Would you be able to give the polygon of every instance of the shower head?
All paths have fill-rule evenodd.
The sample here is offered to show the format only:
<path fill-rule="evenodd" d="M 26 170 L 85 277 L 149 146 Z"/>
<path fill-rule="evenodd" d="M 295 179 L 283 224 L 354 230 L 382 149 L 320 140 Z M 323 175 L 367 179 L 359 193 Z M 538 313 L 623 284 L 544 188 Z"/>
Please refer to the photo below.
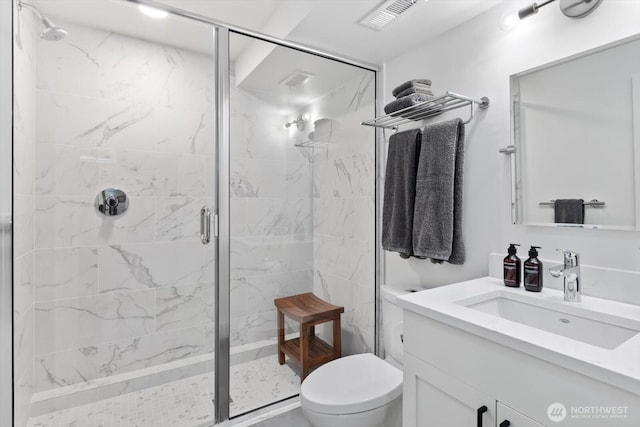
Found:
<path fill-rule="evenodd" d="M 51 41 L 58 41 L 63 39 L 67 37 L 68 32 L 62 28 L 52 25 L 50 26 L 46 26 L 41 33 L 40 37 L 46 40 Z"/>
<path fill-rule="evenodd" d="M 17 2 L 18 10 L 22 10 L 23 6 L 29 9 L 41 20 L 41 22 L 44 28 L 40 35 L 41 38 L 50 41 L 58 41 L 63 39 L 67 37 L 68 33 L 67 31 L 61 28 L 56 26 L 51 20 L 40 13 L 40 11 L 32 5 L 18 0 Z"/>
<path fill-rule="evenodd" d="M 284 123 L 284 127 L 288 129 L 289 128 L 293 125 L 295 124 L 299 130 L 303 130 L 306 121 L 310 119 L 310 115 L 307 113 L 301 115 L 296 119 L 290 122 Z"/>

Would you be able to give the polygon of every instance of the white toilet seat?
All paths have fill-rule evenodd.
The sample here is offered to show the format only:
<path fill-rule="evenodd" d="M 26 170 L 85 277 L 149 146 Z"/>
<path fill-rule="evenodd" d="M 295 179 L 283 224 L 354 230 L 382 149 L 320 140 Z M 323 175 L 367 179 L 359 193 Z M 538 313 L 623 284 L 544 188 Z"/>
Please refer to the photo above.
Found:
<path fill-rule="evenodd" d="M 372 354 L 366 353 L 340 358 L 318 368 L 307 377 L 302 384 L 300 393 L 302 407 L 321 414 L 343 415 L 369 411 L 386 405 L 401 396 L 403 376 L 402 371 Z"/>

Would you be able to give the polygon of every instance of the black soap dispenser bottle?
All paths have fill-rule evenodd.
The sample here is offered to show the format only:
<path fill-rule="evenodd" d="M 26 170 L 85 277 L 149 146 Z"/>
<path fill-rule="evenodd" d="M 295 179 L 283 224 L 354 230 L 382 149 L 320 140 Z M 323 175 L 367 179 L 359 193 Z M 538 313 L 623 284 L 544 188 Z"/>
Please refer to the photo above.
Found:
<path fill-rule="evenodd" d="M 537 249 L 541 248 L 536 246 L 531 246 L 529 253 L 529 258 L 524 263 L 524 286 L 527 291 L 540 292 L 543 287 L 543 264 L 538 258 L 538 253 Z"/>
<path fill-rule="evenodd" d="M 521 259 L 516 255 L 517 251 L 516 246 L 520 245 L 511 243 L 508 249 L 508 255 L 504 258 L 503 263 L 504 285 L 510 287 L 520 287 L 521 275 Z"/>

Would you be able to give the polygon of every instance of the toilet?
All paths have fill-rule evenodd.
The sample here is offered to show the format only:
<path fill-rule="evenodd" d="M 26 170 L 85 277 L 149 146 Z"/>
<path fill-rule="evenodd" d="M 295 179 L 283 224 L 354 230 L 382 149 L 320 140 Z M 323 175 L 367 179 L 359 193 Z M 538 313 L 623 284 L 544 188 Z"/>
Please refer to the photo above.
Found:
<path fill-rule="evenodd" d="M 387 356 L 385 361 L 370 353 L 360 354 L 340 358 L 323 365 L 308 375 L 302 384 L 300 394 L 303 414 L 313 427 L 402 427 L 402 383 L 403 379 L 402 366 L 403 355 L 402 332 L 402 309 L 396 305 L 396 297 L 405 293 L 382 285 L 381 292 L 384 321 L 383 326 L 383 340 Z"/>

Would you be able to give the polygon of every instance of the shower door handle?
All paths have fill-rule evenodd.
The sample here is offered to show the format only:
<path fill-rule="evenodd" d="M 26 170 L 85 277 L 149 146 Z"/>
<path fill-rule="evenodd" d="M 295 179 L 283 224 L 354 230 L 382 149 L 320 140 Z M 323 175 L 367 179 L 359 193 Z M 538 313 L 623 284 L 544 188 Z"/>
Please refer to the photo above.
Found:
<path fill-rule="evenodd" d="M 211 240 L 211 224 L 210 220 L 211 216 L 211 210 L 207 206 L 203 206 L 201 210 L 200 217 L 200 236 L 202 244 L 209 244 Z"/>

